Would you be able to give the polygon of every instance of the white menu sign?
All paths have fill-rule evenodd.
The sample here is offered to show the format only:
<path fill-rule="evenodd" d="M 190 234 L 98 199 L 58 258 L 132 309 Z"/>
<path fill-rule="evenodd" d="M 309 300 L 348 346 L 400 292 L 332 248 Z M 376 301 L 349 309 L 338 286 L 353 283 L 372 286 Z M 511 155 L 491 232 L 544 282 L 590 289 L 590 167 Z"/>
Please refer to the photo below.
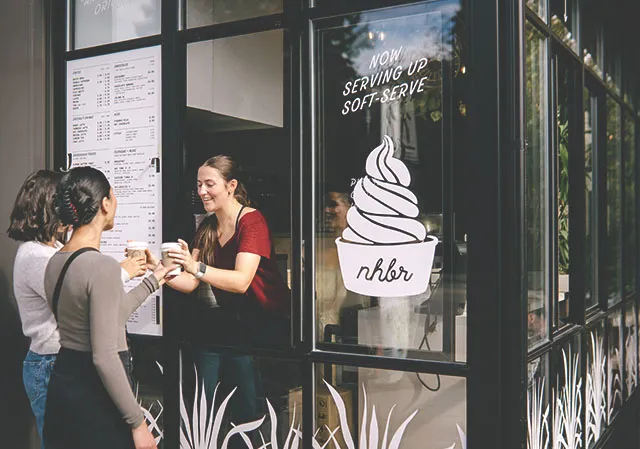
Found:
<path fill-rule="evenodd" d="M 114 229 L 103 234 L 100 250 L 120 261 L 125 257 L 126 240 L 147 241 L 153 254 L 159 257 L 162 232 L 161 224 L 162 208 L 162 178 L 160 168 L 161 144 L 161 47 L 151 47 L 67 62 L 67 168 L 90 165 L 104 172 L 113 187 L 118 203 Z M 161 318 L 162 302 L 161 291 L 157 291 L 130 317 L 127 327 L 130 333 L 162 336 Z M 130 281 L 124 286 L 128 291 L 140 282 L 139 278 Z"/>

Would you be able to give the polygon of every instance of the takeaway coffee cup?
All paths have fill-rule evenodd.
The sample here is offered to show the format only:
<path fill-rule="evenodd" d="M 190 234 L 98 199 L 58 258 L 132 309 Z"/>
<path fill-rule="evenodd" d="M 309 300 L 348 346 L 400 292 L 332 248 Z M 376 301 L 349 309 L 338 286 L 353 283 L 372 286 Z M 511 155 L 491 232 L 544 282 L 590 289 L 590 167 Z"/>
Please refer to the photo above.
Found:
<path fill-rule="evenodd" d="M 146 251 L 148 248 L 148 243 L 139 241 L 128 241 L 126 249 L 127 253 L 127 257 L 132 258 L 141 257 L 145 257 L 145 263 L 146 261 Z"/>
<path fill-rule="evenodd" d="M 180 244 L 176 242 L 169 242 L 161 244 L 161 248 L 162 264 L 166 267 L 173 265 L 175 263 L 173 259 L 169 256 L 169 251 L 174 250 L 179 250 L 182 248 Z M 179 266 L 167 274 L 170 276 L 175 276 L 179 275 L 181 271 L 181 267 Z"/>

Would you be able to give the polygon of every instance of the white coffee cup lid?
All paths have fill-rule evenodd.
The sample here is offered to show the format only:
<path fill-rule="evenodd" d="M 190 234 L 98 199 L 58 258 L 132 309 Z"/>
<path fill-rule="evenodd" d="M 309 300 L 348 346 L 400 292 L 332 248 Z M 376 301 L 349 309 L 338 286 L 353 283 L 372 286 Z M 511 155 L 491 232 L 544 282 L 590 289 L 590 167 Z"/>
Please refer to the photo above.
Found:
<path fill-rule="evenodd" d="M 127 243 L 127 248 L 129 249 L 133 249 L 140 248 L 144 249 L 148 248 L 148 244 L 147 242 L 139 241 L 130 241 L 128 242 Z"/>
<path fill-rule="evenodd" d="M 161 250 L 179 248 L 181 248 L 181 246 L 179 243 L 175 242 L 166 242 L 168 243 L 163 243 L 161 246 Z"/>

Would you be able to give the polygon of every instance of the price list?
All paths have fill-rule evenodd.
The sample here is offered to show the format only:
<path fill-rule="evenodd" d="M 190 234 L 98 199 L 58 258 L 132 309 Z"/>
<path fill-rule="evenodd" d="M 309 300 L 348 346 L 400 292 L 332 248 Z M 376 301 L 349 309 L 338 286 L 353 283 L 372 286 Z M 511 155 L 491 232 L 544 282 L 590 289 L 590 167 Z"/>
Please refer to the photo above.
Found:
<path fill-rule="evenodd" d="M 146 241 L 154 254 L 159 257 L 162 234 L 161 218 L 162 214 L 162 177 L 160 169 L 161 148 L 160 47 L 157 46 L 67 62 L 67 167 L 92 166 L 104 172 L 109 180 L 118 200 L 114 229 L 102 234 L 101 251 L 121 261 L 125 256 L 127 240 Z M 161 317 L 162 297 L 158 290 L 131 316 L 127 326 L 129 332 L 150 335 L 162 335 Z M 128 291 L 140 282 L 140 277 L 124 284 Z"/>

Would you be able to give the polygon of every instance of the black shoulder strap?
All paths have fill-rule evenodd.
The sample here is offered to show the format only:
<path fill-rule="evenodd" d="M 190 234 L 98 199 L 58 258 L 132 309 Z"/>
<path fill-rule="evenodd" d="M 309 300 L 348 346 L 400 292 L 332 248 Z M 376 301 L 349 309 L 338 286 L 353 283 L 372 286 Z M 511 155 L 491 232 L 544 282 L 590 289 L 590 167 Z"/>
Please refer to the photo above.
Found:
<path fill-rule="evenodd" d="M 83 253 L 90 251 L 98 251 L 97 249 L 90 247 L 86 247 L 77 250 L 68 258 L 64 265 L 60 274 L 54 290 L 53 298 L 52 303 L 52 311 L 57 321 L 58 317 L 57 310 L 58 307 L 59 297 L 63 282 L 64 278 L 69 267 L 73 260 Z"/>
<path fill-rule="evenodd" d="M 241 217 L 242 212 L 246 206 L 244 205 L 243 204 L 237 215 L 235 226 L 236 231 L 237 230 L 239 222 L 239 221 Z"/>

